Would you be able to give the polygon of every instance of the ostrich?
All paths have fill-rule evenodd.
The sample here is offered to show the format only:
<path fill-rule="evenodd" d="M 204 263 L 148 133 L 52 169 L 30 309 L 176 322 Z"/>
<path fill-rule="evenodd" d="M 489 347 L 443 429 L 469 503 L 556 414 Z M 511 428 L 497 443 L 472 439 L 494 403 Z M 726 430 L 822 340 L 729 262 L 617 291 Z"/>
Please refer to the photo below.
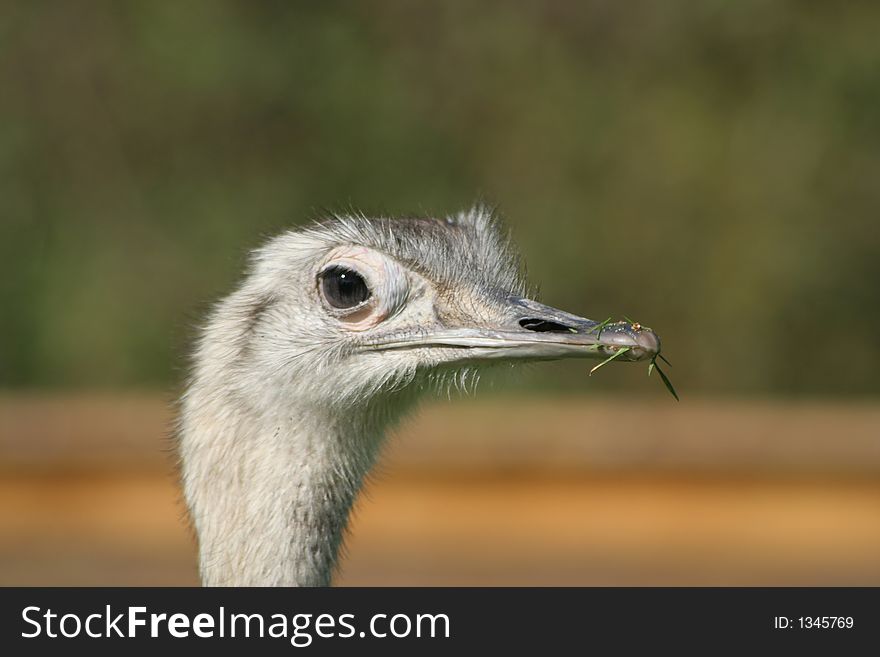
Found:
<path fill-rule="evenodd" d="M 438 384 L 471 381 L 482 363 L 579 357 L 604 358 L 626 350 L 618 360 L 644 360 L 659 353 L 659 340 L 651 330 L 627 323 L 601 324 L 527 299 L 518 257 L 490 211 L 479 207 L 444 219 L 403 219 L 338 216 L 275 237 L 252 254 L 249 270 L 239 287 L 214 307 L 196 345 L 191 380 L 181 400 L 178 437 L 183 490 L 198 541 L 201 581 L 206 585 L 327 586 L 331 581 L 352 504 L 376 459 L 386 431 L 416 402 L 422 392 Z"/>

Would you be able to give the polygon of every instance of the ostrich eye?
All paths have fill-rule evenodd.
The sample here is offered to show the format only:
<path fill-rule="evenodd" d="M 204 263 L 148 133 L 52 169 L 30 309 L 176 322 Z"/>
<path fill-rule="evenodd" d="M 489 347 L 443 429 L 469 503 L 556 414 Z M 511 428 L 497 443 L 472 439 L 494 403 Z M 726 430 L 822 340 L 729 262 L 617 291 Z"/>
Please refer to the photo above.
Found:
<path fill-rule="evenodd" d="M 341 309 L 347 309 L 354 308 L 370 298 L 371 294 L 363 277 L 353 270 L 339 266 L 333 266 L 320 273 L 320 285 L 322 293 L 327 302 L 334 308 Z"/>

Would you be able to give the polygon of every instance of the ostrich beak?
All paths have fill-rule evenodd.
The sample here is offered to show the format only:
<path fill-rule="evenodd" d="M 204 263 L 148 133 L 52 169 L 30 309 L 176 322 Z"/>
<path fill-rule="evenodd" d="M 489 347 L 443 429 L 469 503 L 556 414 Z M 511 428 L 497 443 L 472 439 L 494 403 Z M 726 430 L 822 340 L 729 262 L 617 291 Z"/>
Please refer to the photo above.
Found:
<path fill-rule="evenodd" d="M 493 326 L 467 327 L 444 327 L 425 334 L 390 339 L 370 346 L 378 350 L 436 347 L 457 348 L 462 349 L 462 360 L 518 359 L 535 360 L 550 360 L 566 358 L 586 358 L 605 359 L 622 351 L 616 361 L 640 361 L 654 358 L 660 351 L 660 338 L 649 328 L 627 322 L 599 322 L 571 314 L 526 298 L 510 297 L 503 300 L 505 319 Z"/>

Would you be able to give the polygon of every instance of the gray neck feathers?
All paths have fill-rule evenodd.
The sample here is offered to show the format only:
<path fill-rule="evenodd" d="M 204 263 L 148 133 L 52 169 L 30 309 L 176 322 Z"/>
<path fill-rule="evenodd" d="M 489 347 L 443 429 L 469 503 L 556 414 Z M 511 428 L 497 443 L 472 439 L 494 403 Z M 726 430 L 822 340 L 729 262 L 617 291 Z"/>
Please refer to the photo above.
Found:
<path fill-rule="evenodd" d="M 184 489 L 198 537 L 202 580 L 205 585 L 272 586 L 322 586 L 330 583 L 350 511 L 364 479 L 378 452 L 387 421 L 370 412 L 357 413 L 357 419 L 342 420 L 330 410 L 302 407 L 293 402 L 263 418 L 215 399 L 199 399 L 198 393 L 191 391 L 184 400 L 181 448 Z"/>

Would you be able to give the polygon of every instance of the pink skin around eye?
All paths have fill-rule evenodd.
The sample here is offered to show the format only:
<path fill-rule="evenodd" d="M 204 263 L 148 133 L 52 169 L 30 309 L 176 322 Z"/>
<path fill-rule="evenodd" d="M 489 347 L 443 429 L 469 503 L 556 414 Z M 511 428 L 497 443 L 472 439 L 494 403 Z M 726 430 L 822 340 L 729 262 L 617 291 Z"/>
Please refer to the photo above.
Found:
<path fill-rule="evenodd" d="M 363 331 L 374 327 L 387 318 L 390 311 L 385 301 L 388 297 L 387 292 L 394 272 L 389 270 L 396 266 L 386 258 L 371 250 L 354 246 L 345 246 L 332 250 L 322 268 L 331 263 L 353 269 L 363 276 L 372 293 L 370 301 L 362 308 L 351 314 L 340 316 L 339 320 L 349 329 L 355 331 Z"/>

